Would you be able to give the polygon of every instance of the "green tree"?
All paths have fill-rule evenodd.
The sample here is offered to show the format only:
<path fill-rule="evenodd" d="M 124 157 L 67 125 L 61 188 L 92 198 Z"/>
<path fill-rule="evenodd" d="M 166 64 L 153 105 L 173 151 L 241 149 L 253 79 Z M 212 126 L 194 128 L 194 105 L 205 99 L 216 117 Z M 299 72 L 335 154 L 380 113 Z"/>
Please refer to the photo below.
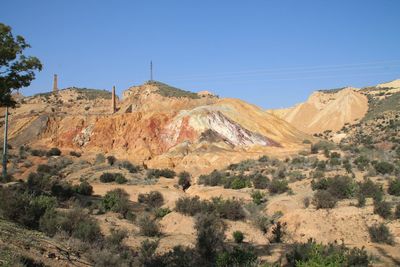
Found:
<path fill-rule="evenodd" d="M 16 102 L 12 99 L 12 92 L 21 88 L 29 86 L 31 82 L 35 77 L 35 71 L 41 71 L 42 65 L 38 58 L 24 55 L 23 51 L 31 46 L 26 43 L 24 38 L 20 35 L 14 36 L 11 31 L 12 28 L 0 22 L 0 106 L 6 107 L 5 126 L 3 153 L 3 177 L 7 177 L 7 141 L 8 119 L 8 107 L 15 107 Z"/>

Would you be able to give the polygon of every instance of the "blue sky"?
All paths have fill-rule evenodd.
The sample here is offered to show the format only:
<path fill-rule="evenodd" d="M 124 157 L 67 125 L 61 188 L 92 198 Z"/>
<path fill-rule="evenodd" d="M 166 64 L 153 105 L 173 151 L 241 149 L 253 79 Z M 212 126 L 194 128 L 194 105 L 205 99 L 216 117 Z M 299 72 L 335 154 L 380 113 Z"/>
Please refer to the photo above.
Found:
<path fill-rule="evenodd" d="M 318 89 L 335 88 L 351 85 L 360 87 L 400 78 L 400 0 L 338 0 L 334 1 L 314 0 L 254 0 L 250 1 L 220 0 L 169 0 L 149 1 L 51 0 L 2 0 L 0 7 L 0 21 L 11 26 L 16 34 L 23 35 L 32 46 L 27 53 L 39 57 L 45 67 L 30 87 L 21 91 L 27 95 L 51 90 L 53 73 L 59 74 L 59 87 L 77 86 L 82 87 L 108 89 L 115 85 L 119 94 L 130 86 L 140 84 L 149 79 L 149 61 L 153 61 L 155 79 L 184 89 L 195 91 L 209 90 L 221 96 L 240 98 L 265 108 L 286 107 L 305 100 L 311 92 Z"/>

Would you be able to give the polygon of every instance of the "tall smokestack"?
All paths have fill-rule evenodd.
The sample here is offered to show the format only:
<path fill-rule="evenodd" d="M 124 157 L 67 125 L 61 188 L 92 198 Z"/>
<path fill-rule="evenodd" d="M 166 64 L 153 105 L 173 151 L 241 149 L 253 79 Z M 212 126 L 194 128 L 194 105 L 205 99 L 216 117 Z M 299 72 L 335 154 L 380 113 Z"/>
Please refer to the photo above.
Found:
<path fill-rule="evenodd" d="M 112 91 L 112 113 L 115 113 L 116 111 L 116 101 L 115 90 L 115 86 L 113 86 Z"/>
<path fill-rule="evenodd" d="M 53 87 L 53 92 L 57 92 L 58 90 L 58 79 L 57 74 L 54 74 Z"/>

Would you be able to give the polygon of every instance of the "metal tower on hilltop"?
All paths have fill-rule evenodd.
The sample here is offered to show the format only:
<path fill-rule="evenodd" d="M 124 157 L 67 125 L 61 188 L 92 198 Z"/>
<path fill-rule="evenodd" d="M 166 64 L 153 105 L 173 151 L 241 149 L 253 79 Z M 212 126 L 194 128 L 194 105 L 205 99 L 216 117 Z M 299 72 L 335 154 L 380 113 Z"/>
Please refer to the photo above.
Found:
<path fill-rule="evenodd" d="M 153 65 L 151 60 L 150 63 L 150 81 L 153 81 Z"/>

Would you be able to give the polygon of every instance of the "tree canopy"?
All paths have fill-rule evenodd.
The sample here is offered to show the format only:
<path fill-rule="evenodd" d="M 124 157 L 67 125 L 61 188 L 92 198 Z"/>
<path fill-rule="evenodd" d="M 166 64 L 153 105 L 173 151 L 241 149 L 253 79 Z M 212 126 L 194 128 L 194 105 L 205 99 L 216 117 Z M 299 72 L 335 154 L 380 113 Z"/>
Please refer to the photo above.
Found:
<path fill-rule="evenodd" d="M 24 50 L 30 47 L 22 36 L 18 35 L 14 37 L 11 31 L 11 27 L 0 22 L 0 106 L 14 107 L 16 104 L 11 95 L 13 91 L 30 85 L 31 81 L 35 78 L 35 71 L 41 71 L 42 65 L 39 59 L 35 57 L 23 55 Z"/>

